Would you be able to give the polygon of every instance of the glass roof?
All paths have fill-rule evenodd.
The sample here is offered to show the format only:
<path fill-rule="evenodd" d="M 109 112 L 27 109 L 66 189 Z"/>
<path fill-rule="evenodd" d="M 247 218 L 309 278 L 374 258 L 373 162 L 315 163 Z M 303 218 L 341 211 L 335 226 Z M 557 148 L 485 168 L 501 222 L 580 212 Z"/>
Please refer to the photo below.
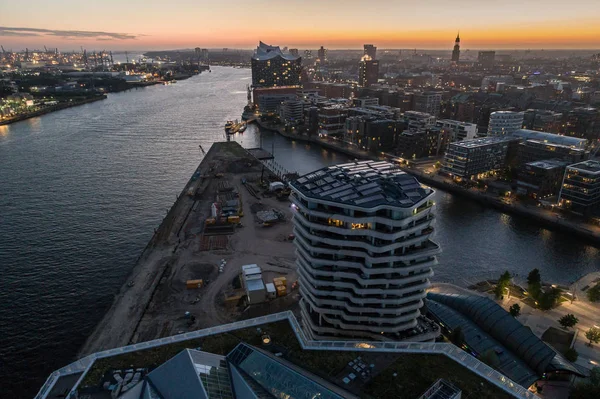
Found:
<path fill-rule="evenodd" d="M 228 360 L 248 377 L 257 383 L 267 391 L 276 397 L 280 398 L 299 399 L 343 399 L 343 397 L 335 393 L 329 389 L 297 371 L 293 370 L 285 365 L 253 348 L 245 344 L 241 343 L 227 356 Z"/>

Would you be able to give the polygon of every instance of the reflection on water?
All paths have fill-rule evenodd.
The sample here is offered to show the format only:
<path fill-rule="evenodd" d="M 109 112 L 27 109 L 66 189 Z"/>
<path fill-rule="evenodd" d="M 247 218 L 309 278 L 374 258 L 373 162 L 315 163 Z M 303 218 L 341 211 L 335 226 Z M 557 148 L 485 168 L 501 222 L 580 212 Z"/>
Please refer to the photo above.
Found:
<path fill-rule="evenodd" d="M 2 276 L 0 280 L 0 349 L 2 390 L 6 397 L 31 397 L 49 372 L 68 363 L 109 305 L 154 229 L 202 158 L 199 143 L 207 151 L 212 142 L 224 140 L 223 126 L 226 120 L 238 119 L 246 101 L 245 86 L 251 70 L 213 67 L 213 71 L 169 86 L 157 86 L 110 95 L 106 100 L 64 110 L 0 129 L 0 261 Z M 481 278 L 496 277 L 505 269 L 522 276 L 535 267 L 541 270 L 543 278 L 555 282 L 568 282 L 585 273 L 599 269 L 598 250 L 559 232 L 545 230 L 527 220 L 505 215 L 470 201 L 438 191 L 435 196 L 437 211 L 435 240 L 443 246 L 435 279 L 467 284 Z M 276 162 L 288 170 L 304 174 L 324 166 L 351 161 L 346 156 L 298 142 L 293 142 L 270 132 L 262 132 L 252 125 L 233 138 L 247 148 L 262 146 L 274 152 Z"/>

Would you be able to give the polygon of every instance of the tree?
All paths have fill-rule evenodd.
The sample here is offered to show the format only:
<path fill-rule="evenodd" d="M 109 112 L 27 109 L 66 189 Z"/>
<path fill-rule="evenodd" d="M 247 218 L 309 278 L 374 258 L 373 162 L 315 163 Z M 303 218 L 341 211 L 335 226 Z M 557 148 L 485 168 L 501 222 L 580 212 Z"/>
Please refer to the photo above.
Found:
<path fill-rule="evenodd" d="M 527 281 L 528 284 L 539 283 L 541 283 L 541 275 L 539 271 L 539 269 L 535 268 L 528 274 Z"/>
<path fill-rule="evenodd" d="M 558 320 L 559 324 L 565 329 L 571 328 L 573 327 L 577 324 L 579 320 L 578 319 L 575 315 L 571 314 L 567 314 L 562 317 Z"/>
<path fill-rule="evenodd" d="M 564 354 L 566 359 L 570 361 L 571 362 L 576 362 L 578 358 L 578 352 L 573 348 L 569 348 Z"/>
<path fill-rule="evenodd" d="M 562 290 L 558 288 L 551 288 L 550 290 L 541 293 L 538 298 L 539 308 L 543 310 L 548 310 L 553 308 L 557 305 L 560 298 L 562 294 Z"/>
<path fill-rule="evenodd" d="M 592 346 L 592 343 L 596 343 L 600 342 L 600 329 L 599 329 L 595 327 L 591 327 L 585 334 L 586 338 L 590 341 L 588 346 Z"/>
<path fill-rule="evenodd" d="M 536 268 L 531 271 L 527 277 L 528 289 L 530 297 L 537 299 L 540 297 L 541 291 L 541 276 L 539 270 Z"/>
<path fill-rule="evenodd" d="M 521 307 L 520 306 L 518 303 L 514 303 L 509 309 L 509 311 L 511 315 L 512 316 L 516 318 L 516 317 L 520 316 Z"/>
<path fill-rule="evenodd" d="M 461 327 L 456 327 L 451 333 L 449 338 L 451 342 L 452 342 L 457 346 L 462 346 L 464 342 L 465 337 Z"/>
<path fill-rule="evenodd" d="M 600 367 L 594 367 L 590 372 L 590 376 L 583 382 L 575 385 L 572 389 L 569 398 L 572 399 L 595 399 L 600 397 Z"/>
<path fill-rule="evenodd" d="M 510 281 L 512 277 L 508 271 L 505 271 L 500 277 L 496 285 L 494 292 L 497 299 L 502 298 L 504 294 L 510 283 Z"/>
<path fill-rule="evenodd" d="M 588 289 L 587 292 L 588 299 L 592 302 L 596 302 L 600 301 L 600 283 L 597 283 L 596 285 Z"/>

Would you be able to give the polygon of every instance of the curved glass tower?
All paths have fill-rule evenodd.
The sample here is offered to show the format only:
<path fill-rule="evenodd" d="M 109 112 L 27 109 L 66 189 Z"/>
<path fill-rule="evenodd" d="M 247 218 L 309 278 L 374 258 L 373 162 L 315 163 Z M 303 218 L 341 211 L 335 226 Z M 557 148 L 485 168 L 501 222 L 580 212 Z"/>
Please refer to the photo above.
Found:
<path fill-rule="evenodd" d="M 433 190 L 423 186 L 414 178 L 387 162 L 364 161 L 325 168 L 301 177 L 292 184 L 292 200 L 297 209 L 294 219 L 295 240 L 300 287 L 303 324 L 307 333 L 315 339 L 339 336 L 373 339 L 415 340 L 419 341 L 430 340 L 438 336 L 438 329 L 422 316 L 420 312 L 440 247 L 432 241 L 434 217 Z"/>

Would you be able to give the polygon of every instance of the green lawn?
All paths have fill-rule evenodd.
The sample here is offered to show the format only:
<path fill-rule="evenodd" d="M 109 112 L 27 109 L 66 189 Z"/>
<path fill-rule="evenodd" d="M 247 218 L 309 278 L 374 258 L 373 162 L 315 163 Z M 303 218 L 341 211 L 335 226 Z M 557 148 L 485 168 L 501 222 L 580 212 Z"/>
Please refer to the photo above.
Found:
<path fill-rule="evenodd" d="M 513 397 L 443 355 L 427 355 L 403 354 L 397 361 L 368 383 L 363 391 L 365 398 L 417 398 L 421 395 L 436 381 L 440 378 L 447 380 L 462 390 L 462 398 L 487 398 L 492 399 Z"/>

